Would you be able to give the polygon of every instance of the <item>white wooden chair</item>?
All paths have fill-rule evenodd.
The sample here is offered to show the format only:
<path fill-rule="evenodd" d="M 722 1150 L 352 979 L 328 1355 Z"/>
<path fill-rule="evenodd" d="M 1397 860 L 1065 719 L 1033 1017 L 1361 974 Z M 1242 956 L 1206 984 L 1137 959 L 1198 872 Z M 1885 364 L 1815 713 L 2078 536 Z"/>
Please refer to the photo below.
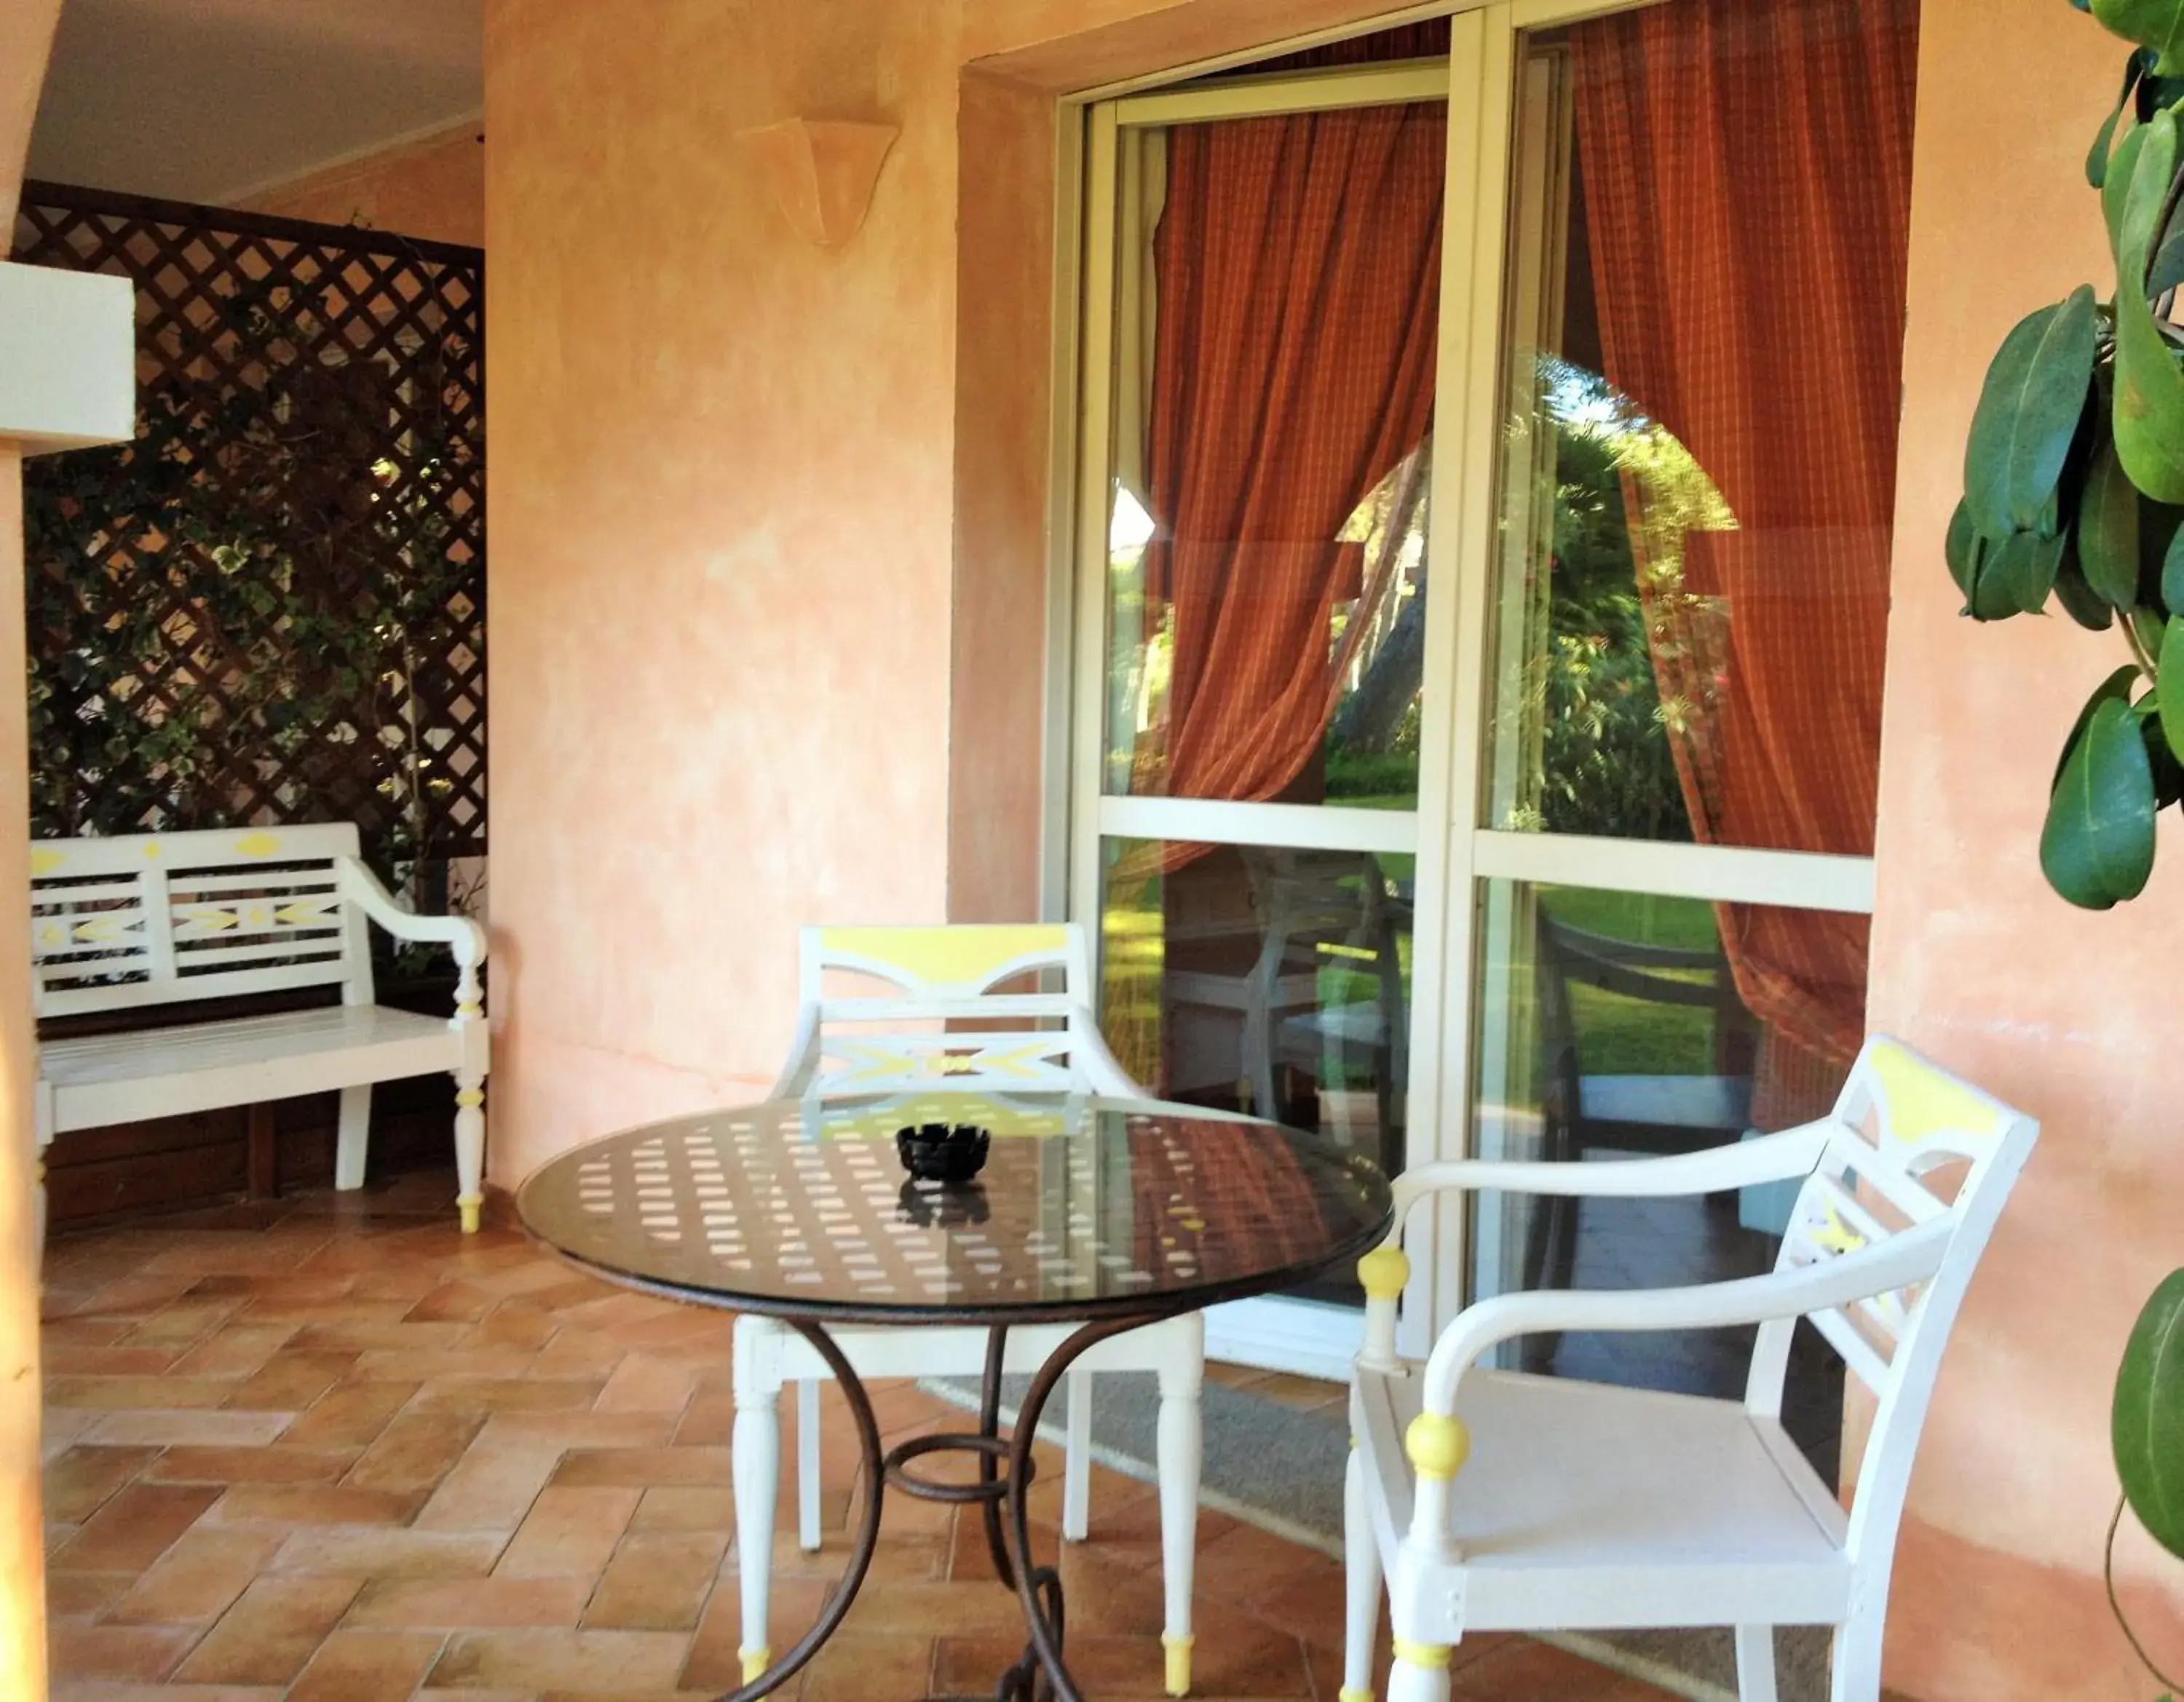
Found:
<path fill-rule="evenodd" d="M 1076 1095 L 1142 1101 L 1149 1098 L 1107 1050 L 1093 1015 L 1090 959 L 1084 930 L 1074 925 L 805 928 L 801 935 L 800 1026 L 772 1097 L 795 1099 L 924 1095 L 938 1088 L 1038 1096 Z M 1190 1606 L 1201 1445 L 1202 1318 L 1195 1313 L 1117 1336 L 1087 1352 L 1068 1375 L 1063 1536 L 1082 1541 L 1089 1522 L 1089 1375 L 1095 1370 L 1154 1371 L 1160 1380 L 1156 1460 L 1160 1488 L 1167 1684 L 1172 1695 L 1188 1692 L 1190 1660 Z M 764 1671 L 772 1657 L 765 1645 L 779 1455 L 778 1393 L 786 1382 L 798 1384 L 799 1542 L 806 1551 L 820 1547 L 819 1380 L 832 1372 L 805 1339 L 772 1318 L 739 1316 L 734 1338 L 733 1467 L 746 1683 Z M 829 1332 L 861 1377 L 978 1374 L 986 1362 L 987 1332 L 983 1327 L 836 1327 Z M 1033 1372 L 1074 1327 L 1052 1324 L 1011 1328 L 1006 1348 L 1008 1371 Z M 885 992 L 845 998 L 827 987 L 829 974 L 882 984 Z M 1039 991 L 1006 991 L 1039 979 Z"/>
<path fill-rule="evenodd" d="M 484 931 L 466 917 L 414 915 L 398 903 L 360 861 L 354 824 L 33 841 L 30 931 L 37 1016 L 52 1018 L 190 1006 L 166 1025 L 47 1041 L 40 1048 L 35 1125 L 41 1156 L 58 1133 L 333 1090 L 340 1092 L 335 1186 L 353 1190 L 364 1182 L 372 1083 L 448 1071 L 458 1087 L 454 1131 L 464 1231 L 476 1231 L 482 1198 L 483 1084 L 490 1060 L 478 971 L 488 949 Z M 403 939 L 448 946 L 460 971 L 452 1016 L 437 1018 L 376 1004 L 367 923 Z M 206 1019 L 222 999 L 317 987 L 338 987 L 341 1003 L 274 1014 Z"/>
<path fill-rule="evenodd" d="M 1429 1194 L 1449 1188 L 1627 1197 L 1688 1195 L 1788 1177 L 1804 1178 L 1776 1268 L 1763 1276 L 1652 1291 L 1514 1293 L 1474 1304 L 1444 1329 L 1422 1366 L 1396 1358 L 1396 1310 L 1408 1266 L 1394 1238 L 1362 1260 L 1368 1316 L 1351 1397 L 1355 1447 L 1346 1483 L 1347 1644 L 1342 1702 L 1368 1702 L 1379 1603 L 1385 1577 L 1396 1642 L 1389 1702 L 1440 1702 L 1449 1695 L 1450 1649 L 1468 1631 L 1733 1627 L 1743 1702 L 1774 1702 L 1774 1626 L 1835 1626 L 1834 1702 L 1869 1702 L 1879 1695 L 1883 1627 L 1895 1541 L 1917 1443 L 1947 1339 L 1976 1263 L 2037 1135 L 2037 1125 L 1886 1037 L 1866 1043 L 1829 1119 L 1742 1143 L 1659 1159 L 1565 1164 L 1460 1162 L 1420 1166 L 1396 1182 L 1397 1221 Z M 1666 1330 L 1758 1324 L 1746 1396 L 1741 1402 L 1626 1389 L 1480 1367 L 1490 1348 L 1533 1332 Z M 1791 1332 L 1807 1316 L 1879 1399 L 1849 1513 L 1786 1436 L 1778 1417 Z"/>

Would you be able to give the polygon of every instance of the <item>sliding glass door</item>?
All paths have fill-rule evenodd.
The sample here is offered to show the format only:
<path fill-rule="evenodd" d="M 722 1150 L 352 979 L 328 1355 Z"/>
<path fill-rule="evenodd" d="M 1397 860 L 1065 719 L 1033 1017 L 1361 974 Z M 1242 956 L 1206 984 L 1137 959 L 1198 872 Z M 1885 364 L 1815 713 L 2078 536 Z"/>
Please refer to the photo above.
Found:
<path fill-rule="evenodd" d="M 1434 1159 L 1679 1152 L 1786 1125 L 1825 1110 L 1862 1033 L 1903 275 L 1916 0 L 1506 0 L 1089 108 L 1069 832 L 1072 910 L 1101 927 L 1104 1022 L 1125 1063 L 1165 1096 L 1274 1115 L 1400 1168 Z M 1414 1220 L 1405 1336 L 1417 1348 L 1465 1299 L 1523 1285 L 1689 1282 L 1764 1265 L 1776 1203 L 1757 1194 L 1671 1210 L 1445 1200 Z M 1329 1371 L 1346 1359 L 1356 1327 L 1337 1282 L 1305 1309 L 1231 1320 L 1243 1357 Z M 1538 1369 L 1712 1390 L 1735 1357 L 1576 1341 L 1530 1344 Z"/>

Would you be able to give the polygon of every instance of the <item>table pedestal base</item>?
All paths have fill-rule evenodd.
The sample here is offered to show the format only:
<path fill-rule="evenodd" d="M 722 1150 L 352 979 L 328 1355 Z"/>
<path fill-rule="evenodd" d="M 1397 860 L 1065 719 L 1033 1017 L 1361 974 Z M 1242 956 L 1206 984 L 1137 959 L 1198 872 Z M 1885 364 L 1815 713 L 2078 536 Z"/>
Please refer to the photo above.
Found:
<path fill-rule="evenodd" d="M 983 1374 L 978 1431 L 920 1436 L 883 1453 L 870 1399 L 857 1374 L 821 1324 L 788 1320 L 827 1361 L 849 1404 L 857 1430 L 868 1490 L 845 1571 L 813 1627 L 780 1660 L 721 1702 L 752 1702 L 775 1691 L 804 1666 L 827 1641 L 855 1602 L 877 1547 L 883 1491 L 890 1488 L 919 1499 L 979 1507 L 990 1557 L 999 1582 L 1017 1593 L 1029 1637 L 1022 1658 L 999 1677 L 994 1702 L 1084 1702 L 1063 1660 L 1066 1609 L 1058 1568 L 1036 1565 L 1031 1552 L 1026 1494 L 1035 1473 L 1033 1448 L 1040 1415 L 1061 1378 L 1076 1360 L 1101 1340 L 1182 1313 L 1187 1307 L 1085 1325 L 1068 1336 L 1039 1366 L 1007 1438 L 1000 1435 L 1000 1387 L 1007 1333 L 1005 1326 L 991 1327 Z M 917 1477 L 911 1465 L 928 1454 L 968 1452 L 979 1462 L 976 1482 L 940 1482 Z"/>

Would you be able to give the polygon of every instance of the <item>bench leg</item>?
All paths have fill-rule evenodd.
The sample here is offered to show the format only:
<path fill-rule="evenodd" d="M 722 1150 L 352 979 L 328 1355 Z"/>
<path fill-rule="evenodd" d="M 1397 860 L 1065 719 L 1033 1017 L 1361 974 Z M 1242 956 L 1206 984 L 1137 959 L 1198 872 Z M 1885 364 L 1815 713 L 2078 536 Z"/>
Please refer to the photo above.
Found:
<path fill-rule="evenodd" d="M 460 1187 L 458 1200 L 465 1234 L 477 1231 L 482 1202 L 482 1177 L 485 1132 L 483 1074 L 476 1071 L 457 1073 L 455 1079 L 458 1089 L 454 1133 Z"/>
<path fill-rule="evenodd" d="M 352 1190 L 361 1188 L 365 1181 L 372 1087 L 368 1084 L 345 1088 L 341 1091 L 334 1184 L 338 1190 Z"/>

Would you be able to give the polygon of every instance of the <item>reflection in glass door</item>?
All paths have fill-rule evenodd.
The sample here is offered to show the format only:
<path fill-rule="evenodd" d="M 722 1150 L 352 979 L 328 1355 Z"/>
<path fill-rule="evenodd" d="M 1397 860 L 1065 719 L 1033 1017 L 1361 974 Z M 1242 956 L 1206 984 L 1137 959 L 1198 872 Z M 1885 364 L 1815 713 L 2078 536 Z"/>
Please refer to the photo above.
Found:
<path fill-rule="evenodd" d="M 1100 108 L 1090 136 L 1090 228 L 1110 236 L 1089 254 L 1084 508 L 1105 531 L 1086 538 L 1080 630 L 1074 908 L 1100 918 L 1104 1026 L 1124 1066 L 1162 1097 L 1276 1118 L 1400 1170 L 1407 1157 L 1423 748 L 1429 707 L 1432 455 L 1447 152 L 1448 25 L 1441 19 L 1294 57 L 1267 75 L 1209 81 Z M 1291 1317 L 1285 1363 L 1328 1372 L 1344 1364 L 1354 1322 L 1316 1337 L 1309 1317 Z M 1322 1299 L 1353 1299 L 1346 1278 L 1320 1291 Z"/>

